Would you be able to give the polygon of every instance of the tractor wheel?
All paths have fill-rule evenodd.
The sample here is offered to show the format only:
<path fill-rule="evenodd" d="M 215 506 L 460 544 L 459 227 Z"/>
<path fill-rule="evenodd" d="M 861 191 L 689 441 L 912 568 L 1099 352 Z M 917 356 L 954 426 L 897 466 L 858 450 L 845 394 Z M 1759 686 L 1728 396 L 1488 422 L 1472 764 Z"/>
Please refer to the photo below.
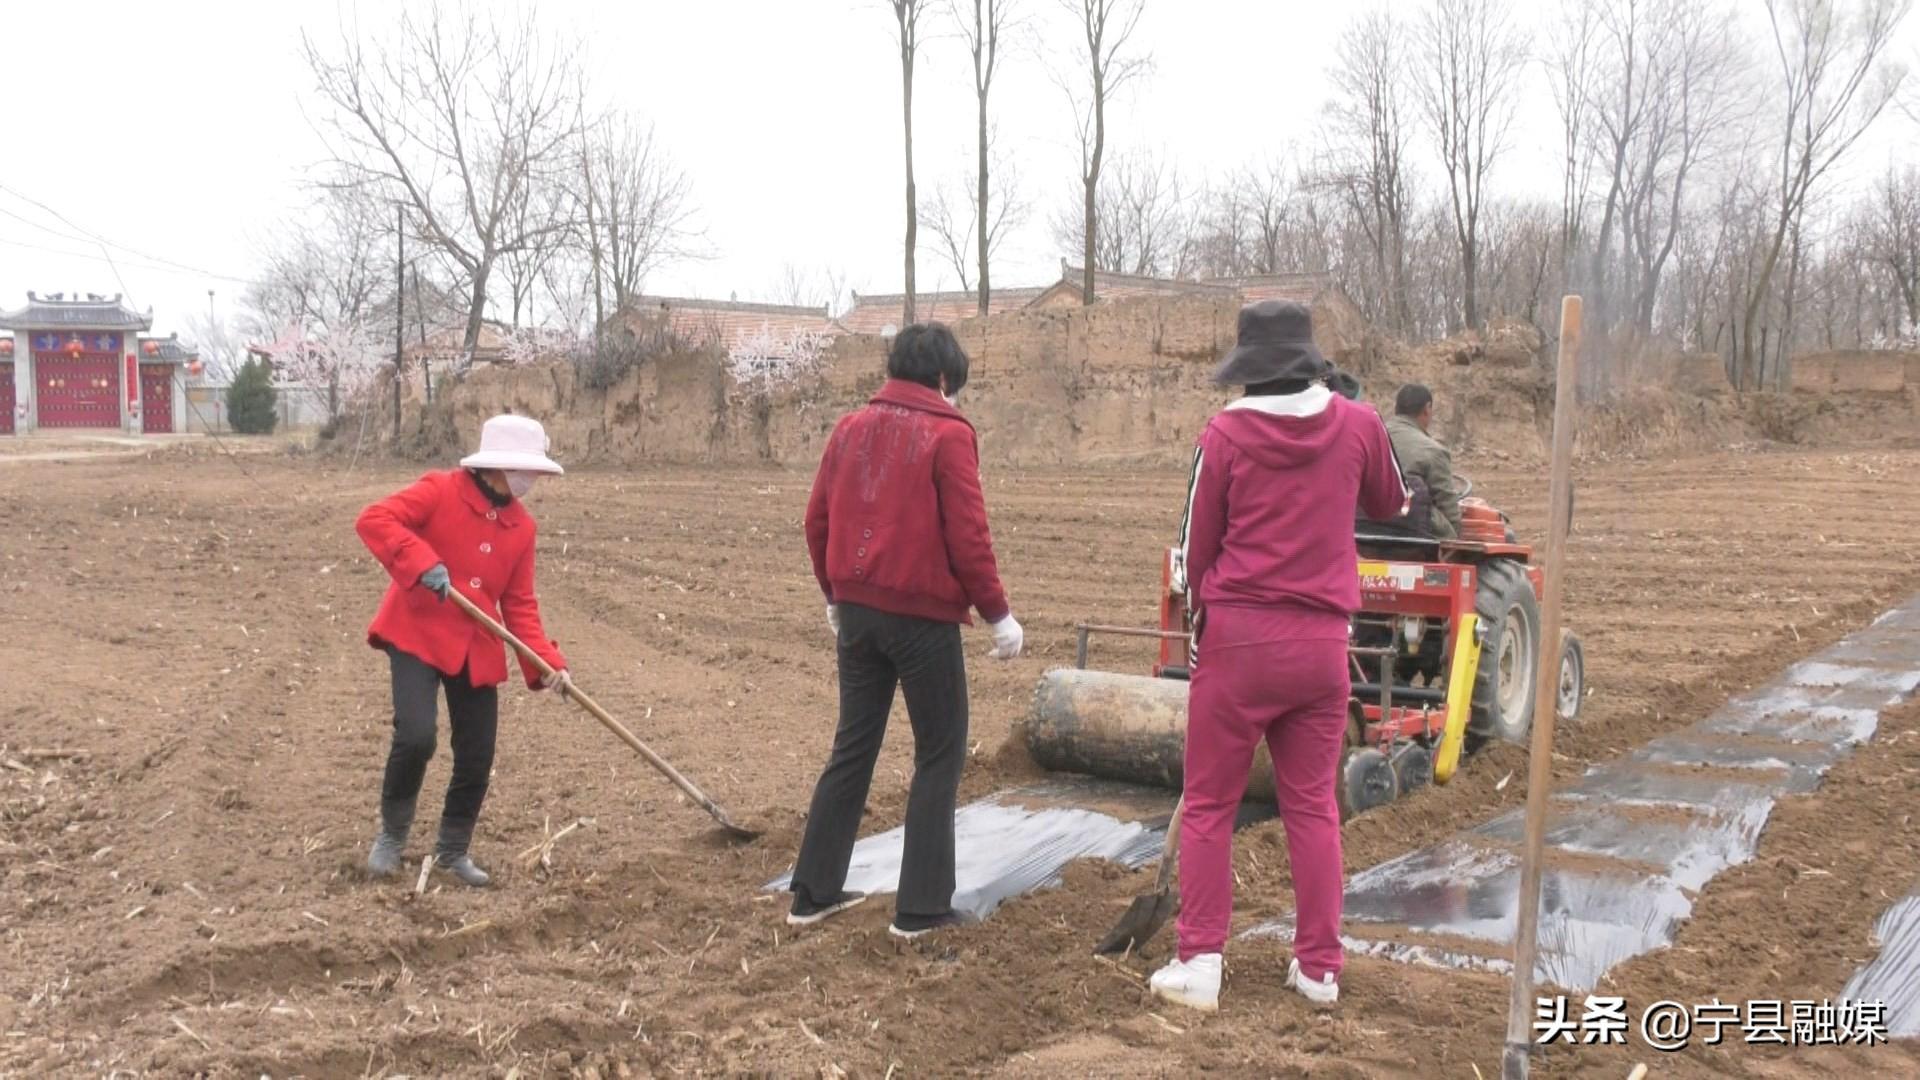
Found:
<path fill-rule="evenodd" d="M 1585 691 L 1584 680 L 1584 653 L 1579 639 L 1571 633 L 1565 633 L 1563 637 L 1556 694 L 1556 713 L 1560 720 L 1572 721 L 1578 718 Z"/>
<path fill-rule="evenodd" d="M 1392 802 L 1399 794 L 1395 773 L 1386 755 L 1372 747 L 1348 749 L 1343 756 L 1337 791 L 1337 797 L 1342 823 L 1362 812 Z"/>
<path fill-rule="evenodd" d="M 1433 777 L 1433 759 L 1431 751 L 1425 746 L 1416 742 L 1410 742 L 1397 749 L 1389 758 L 1396 778 L 1398 793 L 1403 796 L 1430 784 Z"/>
<path fill-rule="evenodd" d="M 1493 560 L 1481 566 L 1476 603 L 1477 614 L 1486 633 L 1474 684 L 1469 731 L 1481 741 L 1497 738 L 1524 744 L 1531 726 L 1537 677 L 1540 671 L 1540 615 L 1537 600 L 1522 564 L 1511 560 Z"/>

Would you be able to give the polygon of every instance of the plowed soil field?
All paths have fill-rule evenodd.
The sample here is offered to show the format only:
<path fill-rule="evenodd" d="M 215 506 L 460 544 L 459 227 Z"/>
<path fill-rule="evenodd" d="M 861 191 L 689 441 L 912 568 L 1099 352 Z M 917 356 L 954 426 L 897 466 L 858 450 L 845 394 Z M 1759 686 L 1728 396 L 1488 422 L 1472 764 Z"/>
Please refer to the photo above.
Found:
<path fill-rule="evenodd" d="M 1150 876 L 1082 864 L 1060 889 L 1010 903 L 987 922 L 906 946 L 889 939 L 885 899 L 797 935 L 781 923 L 786 901 L 759 888 L 787 867 L 836 715 L 831 643 L 799 528 L 810 475 L 787 471 L 662 469 L 580 472 L 537 491 L 542 604 L 582 687 L 766 837 L 742 846 L 716 840 L 703 814 L 583 712 L 515 685 L 503 692 L 500 755 L 475 850 L 496 886 L 370 882 L 359 869 L 376 823 L 378 781 L 390 725 L 386 663 L 363 639 L 385 579 L 351 529 L 359 508 L 412 479 L 417 467 L 219 454 L 195 447 L 137 459 L 0 466 L 0 1075 L 226 1076 L 1005 1075 L 1493 1075 L 1504 1030 L 1505 981 L 1361 959 L 1350 963 L 1338 1010 L 1316 1015 L 1282 987 L 1283 944 L 1233 944 L 1222 1013 L 1206 1019 L 1153 1004 L 1143 984 L 1172 941 L 1119 965 L 1093 960 L 1089 947 Z M 1920 453 L 1781 452 L 1583 467 L 1565 617 L 1585 640 L 1592 697 L 1557 745 L 1560 778 L 1682 724 L 1920 589 Z M 1909 709 L 1815 795 L 1793 801 L 1753 862 L 1711 883 L 1675 947 L 1626 966 L 1622 992 L 1694 999 L 1830 997 L 1869 950 L 1871 920 L 1920 875 L 1920 832 L 1914 828 L 1920 721 Z M 1177 472 L 989 472 L 985 482 L 1002 565 L 1030 650 L 1011 664 L 989 661 L 984 631 L 968 632 L 975 730 L 963 798 L 988 794 L 1032 771 L 1008 737 L 1046 667 L 1071 663 L 1076 621 L 1148 624 L 1184 490 Z M 1358 818 L 1346 830 L 1350 869 L 1390 858 L 1525 800 L 1524 751 L 1502 745 L 1471 758 L 1458 780 Z M 1805 1054 L 1726 1047 L 1663 1057 L 1631 1046 L 1545 1053 L 1540 1073 L 1621 1076 L 1643 1059 L 1660 1075 L 1910 1074 L 1920 1059 L 1901 1047 Z M 1279 824 L 1240 834 L 1237 926 L 1287 910 L 1289 880 Z M 1511 512 L 1523 537 L 1541 535 L 1544 478 L 1469 461 L 1477 492 Z M 870 799 L 868 832 L 899 824 L 912 758 L 903 723 L 885 750 Z M 443 735 L 409 861 L 426 854 L 448 765 Z M 1145 671 L 1146 648 L 1099 645 L 1096 665 Z"/>

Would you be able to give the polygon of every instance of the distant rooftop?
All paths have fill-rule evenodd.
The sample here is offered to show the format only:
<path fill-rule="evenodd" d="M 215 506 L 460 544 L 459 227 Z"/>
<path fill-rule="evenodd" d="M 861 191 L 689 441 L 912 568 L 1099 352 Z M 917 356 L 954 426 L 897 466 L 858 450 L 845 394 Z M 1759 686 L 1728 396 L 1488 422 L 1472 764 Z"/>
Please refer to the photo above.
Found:
<path fill-rule="evenodd" d="M 200 359 L 197 348 L 179 341 L 177 334 L 173 334 L 166 337 L 143 337 L 139 339 L 141 360 L 149 362 L 158 362 L 181 363 Z"/>
<path fill-rule="evenodd" d="M 829 316 L 825 305 L 814 307 L 643 295 L 631 298 L 612 320 L 630 331 L 638 331 L 643 324 L 666 325 L 675 335 L 691 343 L 716 346 L 729 352 L 748 345 L 758 348 L 770 344 L 777 351 L 785 347 L 796 347 L 802 338 L 829 339 L 844 333 L 844 328 Z"/>
<path fill-rule="evenodd" d="M 141 313 L 125 306 L 119 293 L 109 297 L 97 294 L 69 297 L 63 292 L 42 296 L 29 291 L 27 305 L 19 310 L 0 311 L 0 329 L 15 330 L 67 329 L 76 330 L 148 330 L 152 323 L 151 312 Z"/>

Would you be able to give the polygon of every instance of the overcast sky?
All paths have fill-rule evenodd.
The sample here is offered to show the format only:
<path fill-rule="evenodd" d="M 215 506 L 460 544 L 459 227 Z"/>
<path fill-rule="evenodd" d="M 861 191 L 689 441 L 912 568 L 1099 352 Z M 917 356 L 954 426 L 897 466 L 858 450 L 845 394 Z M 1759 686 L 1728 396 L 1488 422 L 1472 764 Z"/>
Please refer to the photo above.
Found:
<path fill-rule="evenodd" d="M 301 182 L 323 152 L 310 120 L 312 79 L 298 53 L 301 30 L 333 38 L 343 9 L 332 0 L 179 3 L 162 0 L 91 0 L 85 4 L 8 3 L 0 29 L 6 139 L 0 164 L 0 307 L 20 306 L 27 290 L 127 293 L 162 333 L 207 310 L 209 288 L 225 317 L 254 266 L 261 241 L 309 200 Z M 899 72 L 890 7 L 881 0 L 630 0 L 624 3 L 548 0 L 539 9 L 556 31 L 582 39 L 601 95 L 645 114 L 690 179 L 706 258 L 667 268 L 648 282 L 649 292 L 749 300 L 774 294 L 786 266 L 838 269 L 859 292 L 900 291 L 903 210 Z M 1329 92 L 1325 70 L 1342 25 L 1366 4 L 1287 0 L 1149 0 L 1137 46 L 1152 54 L 1154 69 L 1109 111 L 1113 145 L 1163 153 L 1194 181 L 1310 145 Z M 1061 257 L 1049 224 L 1062 203 L 1078 197 L 1072 110 L 1052 74 L 1071 65 L 1072 32 L 1054 0 L 1022 0 L 1031 25 L 995 89 L 996 122 L 1036 213 L 995 264 L 995 283 L 1008 286 L 1055 281 Z M 970 58 L 952 36 L 927 43 L 916 77 L 916 164 L 922 197 L 970 170 L 974 133 Z M 1500 193 L 1557 199 L 1556 120 L 1544 69 L 1535 68 L 1509 150 L 1490 178 Z M 1913 121 L 1893 115 L 1854 161 L 1857 176 L 1912 157 Z M 922 229 L 920 289 L 957 285 Z M 1902 57 L 1920 56 L 1920 17 L 1902 29 Z M 362 2 L 358 18 L 367 26 L 390 16 L 388 3 Z M 1751 19 L 1761 0 L 1739 0 Z"/>

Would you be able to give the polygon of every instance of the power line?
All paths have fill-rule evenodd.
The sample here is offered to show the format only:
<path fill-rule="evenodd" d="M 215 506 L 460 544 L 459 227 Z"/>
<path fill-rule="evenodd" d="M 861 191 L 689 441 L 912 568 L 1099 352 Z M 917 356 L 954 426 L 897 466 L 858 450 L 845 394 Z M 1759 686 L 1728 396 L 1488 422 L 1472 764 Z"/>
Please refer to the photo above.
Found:
<path fill-rule="evenodd" d="M 132 268 L 179 277 L 208 278 L 243 285 L 253 284 L 253 280 L 233 276 L 184 270 L 142 262 L 129 261 L 127 265 Z M 112 264 L 116 262 L 109 255 L 87 253 L 52 247 L 25 241 L 0 237 L 0 245 L 41 251 L 66 257 Z"/>
<path fill-rule="evenodd" d="M 0 191 L 31 205 L 52 216 L 94 243 L 106 247 L 114 248 L 147 261 L 161 264 L 206 277 L 235 281 L 245 280 L 145 252 L 111 240 L 81 226 L 57 210 L 43 202 L 4 184 L 0 184 Z"/>

